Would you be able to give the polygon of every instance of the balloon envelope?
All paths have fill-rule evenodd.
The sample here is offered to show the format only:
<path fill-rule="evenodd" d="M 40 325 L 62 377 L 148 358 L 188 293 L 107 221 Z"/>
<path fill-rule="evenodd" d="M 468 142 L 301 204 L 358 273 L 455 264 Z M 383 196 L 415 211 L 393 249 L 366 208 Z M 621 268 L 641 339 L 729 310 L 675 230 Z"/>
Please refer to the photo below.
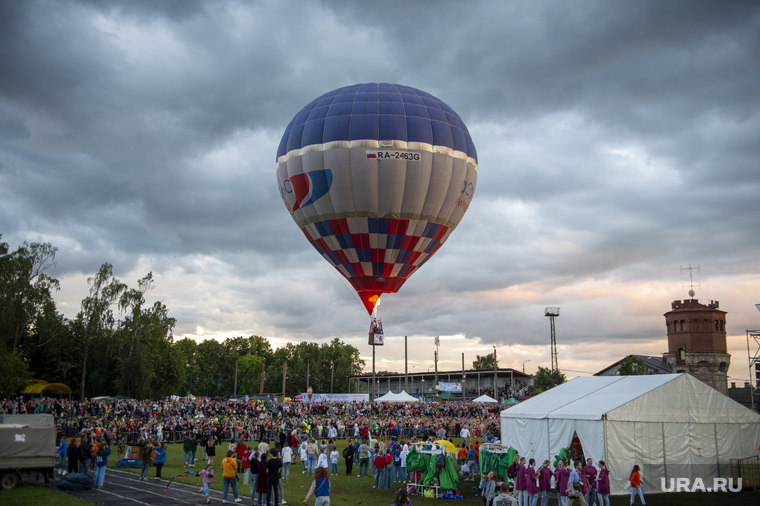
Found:
<path fill-rule="evenodd" d="M 316 250 L 350 282 L 371 314 L 381 294 L 398 291 L 407 279 L 438 250 L 461 220 L 471 201 L 477 180 L 477 154 L 468 130 L 460 118 L 449 106 L 430 94 L 407 86 L 371 83 L 344 87 L 318 97 L 298 112 L 286 128 L 277 152 L 277 180 L 282 198 L 293 219 Z"/>

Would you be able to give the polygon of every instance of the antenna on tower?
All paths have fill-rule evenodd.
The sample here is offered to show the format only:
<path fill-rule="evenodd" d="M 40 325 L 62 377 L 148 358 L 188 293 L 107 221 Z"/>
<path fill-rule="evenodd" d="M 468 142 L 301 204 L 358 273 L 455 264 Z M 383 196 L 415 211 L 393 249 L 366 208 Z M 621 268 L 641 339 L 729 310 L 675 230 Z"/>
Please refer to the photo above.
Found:
<path fill-rule="evenodd" d="M 695 297 L 695 293 L 694 289 L 695 283 L 693 277 L 693 271 L 695 270 L 700 273 L 700 266 L 693 267 L 690 263 L 688 267 L 680 267 L 682 273 L 688 269 L 690 278 L 688 295 L 693 299 Z M 701 285 L 698 281 L 695 285 L 701 288 Z M 682 284 L 682 288 L 685 288 L 685 285 Z"/>
<path fill-rule="evenodd" d="M 549 317 L 550 319 L 551 347 L 552 373 L 559 371 L 558 364 L 556 341 L 555 324 L 554 319 L 559 316 L 560 311 L 560 307 L 545 307 L 545 316 Z"/>

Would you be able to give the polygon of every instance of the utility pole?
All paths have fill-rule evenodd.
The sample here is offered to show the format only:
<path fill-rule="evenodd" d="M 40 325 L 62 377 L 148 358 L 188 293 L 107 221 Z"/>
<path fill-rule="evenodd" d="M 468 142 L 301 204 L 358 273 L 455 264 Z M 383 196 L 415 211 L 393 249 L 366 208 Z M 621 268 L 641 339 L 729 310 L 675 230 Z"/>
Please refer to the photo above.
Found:
<path fill-rule="evenodd" d="M 260 389 L 260 395 L 263 395 L 264 390 L 265 370 L 265 359 L 263 359 L 262 362 L 262 373 Z"/>
<path fill-rule="evenodd" d="M 498 402 L 498 397 L 497 376 L 497 351 L 495 345 L 493 345 L 494 351 L 494 379 L 493 383 L 494 389 L 494 397 Z"/>
<path fill-rule="evenodd" d="M 309 384 L 310 366 L 310 359 L 307 359 L 307 363 L 306 382 L 306 388 L 308 392 Z"/>
<path fill-rule="evenodd" d="M 466 402 L 466 382 L 465 369 L 464 354 L 463 352 L 461 356 L 462 358 L 462 400 Z"/>
<path fill-rule="evenodd" d="M 238 361 L 236 360 L 235 374 L 234 379 L 234 383 L 233 398 L 237 398 L 237 386 L 238 366 Z"/>
<path fill-rule="evenodd" d="M 438 352 L 440 341 L 439 336 L 436 336 L 435 339 L 436 350 L 434 356 L 435 367 L 434 382 L 434 393 L 436 393 L 438 389 L 438 366 L 437 368 L 438 360 Z"/>
<path fill-rule="evenodd" d="M 409 391 L 408 386 L 408 337 L 406 336 L 404 337 L 405 359 L 405 363 L 404 386 L 404 391 L 408 392 Z"/>
<path fill-rule="evenodd" d="M 330 393 L 333 393 L 333 389 L 334 373 L 334 362 L 331 362 L 331 376 L 330 389 Z"/>
<path fill-rule="evenodd" d="M 287 361 L 285 361 L 283 367 L 282 389 L 282 394 L 284 398 L 286 391 L 286 383 L 287 365 Z"/>

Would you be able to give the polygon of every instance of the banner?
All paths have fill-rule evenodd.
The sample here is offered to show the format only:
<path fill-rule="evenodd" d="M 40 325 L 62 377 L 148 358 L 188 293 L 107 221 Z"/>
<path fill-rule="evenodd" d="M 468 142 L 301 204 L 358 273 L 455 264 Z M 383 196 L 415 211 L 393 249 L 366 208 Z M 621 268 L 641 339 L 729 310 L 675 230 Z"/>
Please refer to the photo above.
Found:
<path fill-rule="evenodd" d="M 296 396 L 293 400 L 296 402 L 312 403 L 315 402 L 369 402 L 369 394 L 341 393 L 304 393 Z"/>
<path fill-rule="evenodd" d="M 460 393 L 462 392 L 462 387 L 460 382 L 454 383 L 449 383 L 439 382 L 438 387 L 437 386 L 439 392 L 443 392 Z"/>

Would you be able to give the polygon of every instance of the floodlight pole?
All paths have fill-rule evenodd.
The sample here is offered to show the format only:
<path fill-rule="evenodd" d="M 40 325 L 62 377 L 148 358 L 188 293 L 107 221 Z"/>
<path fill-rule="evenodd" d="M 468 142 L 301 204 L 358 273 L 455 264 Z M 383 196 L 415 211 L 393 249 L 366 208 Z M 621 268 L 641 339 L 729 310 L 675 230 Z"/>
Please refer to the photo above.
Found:
<path fill-rule="evenodd" d="M 372 395 L 370 401 L 374 402 L 376 395 L 376 372 L 375 367 L 376 349 L 376 345 L 372 343 L 372 352 L 373 350 L 372 359 Z"/>
<path fill-rule="evenodd" d="M 747 342 L 749 365 L 749 372 L 751 405 L 753 412 L 756 408 L 755 398 L 760 388 L 760 329 L 758 330 L 747 330 Z M 757 346 L 753 355 L 750 350 L 750 337 L 754 340 Z M 754 392 L 751 386 L 753 369 L 755 373 Z M 760 304 L 755 304 L 756 308 L 760 311 Z"/>
<path fill-rule="evenodd" d="M 750 388 L 750 393 L 752 410 L 755 410 L 757 405 L 755 398 L 760 388 L 760 329 L 756 330 L 747 330 L 747 342 L 749 370 Z M 755 350 L 753 354 L 750 349 L 750 342 L 751 338 L 755 343 Z M 753 373 L 754 371 L 755 381 L 752 381 Z M 754 383 L 754 388 L 751 387 Z"/>
<path fill-rule="evenodd" d="M 554 319 L 559 316 L 560 311 L 560 307 L 545 307 L 545 316 L 550 318 L 551 351 L 551 362 L 552 360 L 551 369 L 552 373 L 559 372 L 558 363 L 555 327 L 555 323 Z"/>

